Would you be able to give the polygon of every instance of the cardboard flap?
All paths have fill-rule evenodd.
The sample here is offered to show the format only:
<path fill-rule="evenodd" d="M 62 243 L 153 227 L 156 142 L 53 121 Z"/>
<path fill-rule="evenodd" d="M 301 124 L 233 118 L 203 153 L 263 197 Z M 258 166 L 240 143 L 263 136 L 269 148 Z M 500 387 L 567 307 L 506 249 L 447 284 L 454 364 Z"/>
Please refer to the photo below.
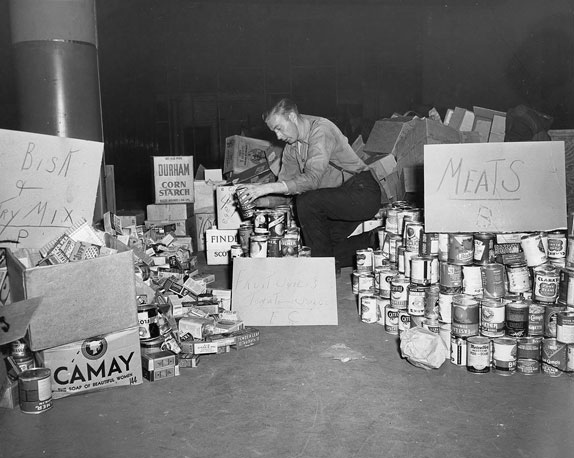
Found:
<path fill-rule="evenodd" d="M 13 303 L 0 308 L 0 345 L 4 345 L 24 337 L 26 333 L 31 320 L 42 300 L 41 296 Z"/>

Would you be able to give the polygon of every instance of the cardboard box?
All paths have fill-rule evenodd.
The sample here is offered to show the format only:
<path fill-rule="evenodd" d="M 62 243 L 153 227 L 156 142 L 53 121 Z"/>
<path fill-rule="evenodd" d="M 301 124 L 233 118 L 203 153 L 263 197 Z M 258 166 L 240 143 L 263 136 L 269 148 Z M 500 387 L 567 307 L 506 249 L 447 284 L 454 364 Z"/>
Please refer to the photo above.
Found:
<path fill-rule="evenodd" d="M 228 230 L 210 229 L 206 231 L 206 257 L 208 265 L 222 265 L 229 264 L 230 256 L 230 250 L 232 245 L 237 244 L 237 229 Z"/>
<path fill-rule="evenodd" d="M 191 226 L 191 234 L 194 244 L 194 249 L 197 251 L 205 251 L 205 232 L 215 226 L 216 226 L 216 218 L 215 213 L 206 214 L 197 214 L 192 217 Z"/>
<path fill-rule="evenodd" d="M 266 162 L 266 150 L 272 145 L 268 141 L 235 135 L 226 138 L 226 143 L 224 164 L 223 171 L 224 174 L 231 172 L 241 172 Z"/>
<path fill-rule="evenodd" d="M 152 221 L 170 221 L 185 220 L 191 217 L 194 213 L 194 204 L 184 203 L 175 203 L 173 204 L 149 204 L 146 208 L 147 220 Z"/>
<path fill-rule="evenodd" d="M 194 199 L 194 195 L 193 156 L 153 156 L 155 203 L 193 203 Z"/>
<path fill-rule="evenodd" d="M 233 184 L 248 183 L 264 183 L 275 182 L 277 179 L 276 175 L 272 172 L 267 163 L 261 164 L 241 172 L 233 172 L 229 174 L 229 179 Z"/>
<path fill-rule="evenodd" d="M 120 386 L 138 385 L 142 383 L 142 366 L 139 335 L 138 326 L 112 333 L 97 336 L 81 340 L 57 347 L 46 349 L 37 354 L 43 366 L 51 369 L 51 377 L 53 398 L 56 399 L 78 393 Z"/>
<path fill-rule="evenodd" d="M 216 203 L 215 191 L 217 186 L 220 186 L 225 184 L 224 180 L 216 181 L 210 181 L 196 180 L 194 183 L 195 200 L 194 205 L 194 214 L 212 213 L 214 214 L 216 210 L 215 201 Z"/>
<path fill-rule="evenodd" d="M 474 106 L 473 111 L 475 115 L 474 125 L 472 130 L 479 133 L 480 135 L 481 142 L 490 142 L 490 135 L 493 123 L 494 116 L 506 118 L 506 113 L 476 106 Z M 492 142 L 496 138 L 497 132 L 500 128 L 497 121 L 497 125 L 495 128 L 495 133 Z M 503 137 L 500 141 L 504 141 Z"/>
<path fill-rule="evenodd" d="M 191 235 L 192 221 L 193 219 L 189 218 L 184 220 L 146 220 L 144 223 L 146 227 L 160 226 L 168 224 L 172 224 L 175 225 L 175 236 L 187 236 Z"/>
<path fill-rule="evenodd" d="M 473 112 L 460 107 L 455 107 L 451 117 L 449 119 L 449 123 L 444 123 L 451 127 L 460 131 L 471 131 L 473 127 L 475 118 L 475 114 Z"/>
<path fill-rule="evenodd" d="M 99 258 L 52 266 L 26 268 L 11 252 L 7 252 L 7 263 L 12 299 L 17 301 L 35 297 L 43 297 L 42 302 L 31 319 L 29 326 L 30 349 L 36 351 L 81 340 L 91 336 L 105 334 L 137 325 L 137 312 L 133 252 L 127 251 Z"/>
<path fill-rule="evenodd" d="M 229 229 L 238 229 L 243 221 L 237 207 L 237 202 L 235 197 L 235 193 L 238 186 L 236 185 L 232 185 L 230 186 L 217 186 L 216 191 L 216 204 L 217 208 L 216 212 L 217 216 L 217 225 L 218 229 L 226 230 Z"/>
<path fill-rule="evenodd" d="M 145 214 L 143 210 L 117 210 L 116 215 L 120 220 L 122 227 L 136 226 L 144 224 Z"/>

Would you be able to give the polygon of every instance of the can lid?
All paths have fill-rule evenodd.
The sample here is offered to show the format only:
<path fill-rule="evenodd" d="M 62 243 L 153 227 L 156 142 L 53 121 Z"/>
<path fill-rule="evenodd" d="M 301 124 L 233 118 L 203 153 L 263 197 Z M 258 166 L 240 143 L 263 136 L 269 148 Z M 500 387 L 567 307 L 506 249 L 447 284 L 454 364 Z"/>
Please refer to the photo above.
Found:
<path fill-rule="evenodd" d="M 48 368 L 32 368 L 24 371 L 19 374 L 19 379 L 23 381 L 29 381 L 37 379 L 42 379 L 50 376 L 52 371 Z"/>

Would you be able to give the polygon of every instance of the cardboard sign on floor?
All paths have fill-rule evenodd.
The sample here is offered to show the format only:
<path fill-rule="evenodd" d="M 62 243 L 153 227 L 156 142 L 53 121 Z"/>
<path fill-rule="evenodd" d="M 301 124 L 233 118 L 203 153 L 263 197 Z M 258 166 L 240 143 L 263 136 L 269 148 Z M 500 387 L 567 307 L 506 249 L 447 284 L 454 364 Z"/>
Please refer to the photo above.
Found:
<path fill-rule="evenodd" d="M 425 232 L 518 232 L 543 231 L 566 228 L 566 195 L 564 142 L 506 142 L 495 143 L 425 145 L 424 158 Z"/>
<path fill-rule="evenodd" d="M 335 267 L 334 258 L 237 258 L 233 258 L 232 310 L 237 312 L 247 326 L 293 326 L 316 325 L 338 325 Z"/>
<path fill-rule="evenodd" d="M 59 236 L 67 229 L 82 219 L 92 221 L 102 159 L 103 143 L 18 131 L 0 130 L 0 236 L 1 244 L 10 248 L 39 248 Z"/>

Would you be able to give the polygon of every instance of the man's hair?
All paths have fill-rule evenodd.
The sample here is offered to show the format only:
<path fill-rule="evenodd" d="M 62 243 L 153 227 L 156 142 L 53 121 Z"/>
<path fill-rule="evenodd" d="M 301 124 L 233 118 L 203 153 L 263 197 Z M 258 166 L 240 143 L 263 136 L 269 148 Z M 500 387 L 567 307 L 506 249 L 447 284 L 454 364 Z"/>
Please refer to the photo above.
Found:
<path fill-rule="evenodd" d="M 290 112 L 295 113 L 298 118 L 299 112 L 296 104 L 291 100 L 287 98 L 283 98 L 278 102 L 269 110 L 263 114 L 263 119 L 266 123 L 272 115 L 279 115 L 287 117 Z"/>

